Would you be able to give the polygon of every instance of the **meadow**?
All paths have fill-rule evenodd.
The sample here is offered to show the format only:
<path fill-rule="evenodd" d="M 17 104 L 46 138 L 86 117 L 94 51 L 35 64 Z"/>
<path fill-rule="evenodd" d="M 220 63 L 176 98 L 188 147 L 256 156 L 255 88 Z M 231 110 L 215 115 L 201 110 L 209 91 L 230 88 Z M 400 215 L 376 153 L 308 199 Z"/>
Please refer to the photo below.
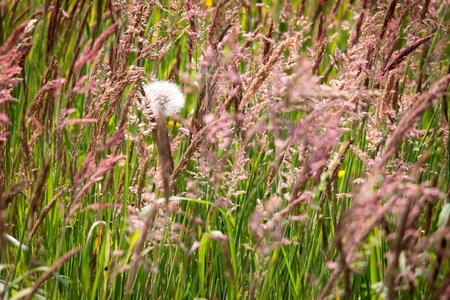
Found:
<path fill-rule="evenodd" d="M 0 0 L 0 299 L 450 299 L 450 165 L 449 161 L 450 5 L 449 0 L 205 0 Z"/>

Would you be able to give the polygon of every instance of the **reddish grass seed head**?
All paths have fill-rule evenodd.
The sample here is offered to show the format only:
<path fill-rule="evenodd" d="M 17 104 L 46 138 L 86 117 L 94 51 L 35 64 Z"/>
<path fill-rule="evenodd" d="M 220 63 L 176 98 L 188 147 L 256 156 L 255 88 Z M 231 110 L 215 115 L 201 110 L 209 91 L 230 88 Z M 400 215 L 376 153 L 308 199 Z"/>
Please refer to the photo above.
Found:
<path fill-rule="evenodd" d="M 182 109 L 184 105 L 184 97 L 180 89 L 176 84 L 166 81 L 157 81 L 144 85 L 143 88 L 145 93 L 144 102 L 146 108 L 151 108 L 153 115 L 157 115 L 161 114 L 167 116 L 179 113 Z"/>

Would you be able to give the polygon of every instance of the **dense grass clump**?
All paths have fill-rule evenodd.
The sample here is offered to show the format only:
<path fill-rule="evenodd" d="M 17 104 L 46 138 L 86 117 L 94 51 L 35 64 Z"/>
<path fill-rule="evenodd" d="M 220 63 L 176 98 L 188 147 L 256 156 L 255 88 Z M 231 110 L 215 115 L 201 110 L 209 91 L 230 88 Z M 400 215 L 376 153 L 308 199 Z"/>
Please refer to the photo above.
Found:
<path fill-rule="evenodd" d="M 450 15 L 448 1 L 259 0 L 157 1 L 129 0 L 0 0 L 0 299 L 354 299 L 450 299 L 450 176 L 449 151 Z"/>

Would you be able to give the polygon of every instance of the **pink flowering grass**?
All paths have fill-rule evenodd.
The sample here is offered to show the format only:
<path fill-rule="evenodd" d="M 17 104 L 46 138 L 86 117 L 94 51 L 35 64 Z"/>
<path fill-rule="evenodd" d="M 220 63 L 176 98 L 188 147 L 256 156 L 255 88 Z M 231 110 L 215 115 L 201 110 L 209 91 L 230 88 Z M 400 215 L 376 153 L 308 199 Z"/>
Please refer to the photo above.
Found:
<path fill-rule="evenodd" d="M 450 295 L 450 242 L 449 43 L 450 13 L 447 0 L 429 1 L 276 1 L 262 0 L 167 1 L 109 0 L 83 1 L 0 1 L 0 299 L 292 299 L 448 299 Z"/>

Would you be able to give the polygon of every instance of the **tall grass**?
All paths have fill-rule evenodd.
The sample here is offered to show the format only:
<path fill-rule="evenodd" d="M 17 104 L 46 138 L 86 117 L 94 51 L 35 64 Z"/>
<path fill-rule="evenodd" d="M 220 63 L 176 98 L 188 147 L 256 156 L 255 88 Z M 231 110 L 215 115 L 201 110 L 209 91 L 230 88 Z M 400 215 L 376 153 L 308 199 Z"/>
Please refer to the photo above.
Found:
<path fill-rule="evenodd" d="M 450 162 L 448 85 L 450 80 L 449 13 L 448 1 L 253 1 L 128 1 L 13 0 L 0 3 L 0 299 L 193 299 L 323 299 L 327 298 L 394 299 L 447 299 L 450 295 Z M 146 105 L 145 82 L 165 79 L 179 84 L 187 102 L 180 114 L 161 119 Z"/>

